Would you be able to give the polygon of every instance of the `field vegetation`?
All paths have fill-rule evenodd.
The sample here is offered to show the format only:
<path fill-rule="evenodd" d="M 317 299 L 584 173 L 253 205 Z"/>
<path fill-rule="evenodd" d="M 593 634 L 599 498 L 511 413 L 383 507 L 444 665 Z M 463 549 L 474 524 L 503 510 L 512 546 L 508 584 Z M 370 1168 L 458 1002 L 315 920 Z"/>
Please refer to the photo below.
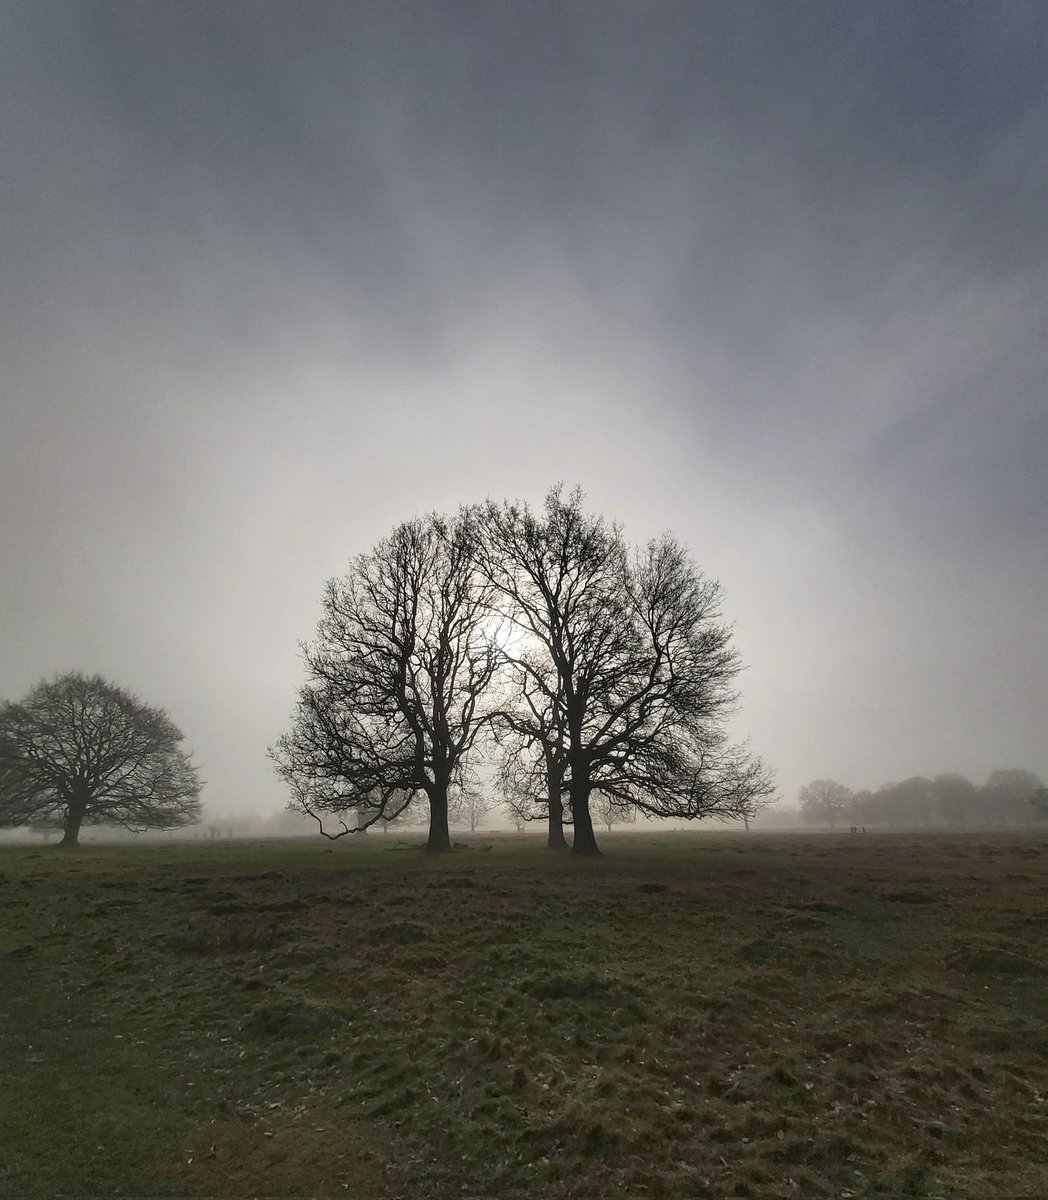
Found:
<path fill-rule="evenodd" d="M 388 838 L 87 846 L 72 854 L 47 847 L 0 847 L 0 1196 L 610 1197 L 1042 1196 L 1048 1193 L 1044 1147 L 1048 1124 L 1048 839 L 1038 835 L 611 834 L 603 858 L 575 860 L 513 835 L 437 858 Z"/>

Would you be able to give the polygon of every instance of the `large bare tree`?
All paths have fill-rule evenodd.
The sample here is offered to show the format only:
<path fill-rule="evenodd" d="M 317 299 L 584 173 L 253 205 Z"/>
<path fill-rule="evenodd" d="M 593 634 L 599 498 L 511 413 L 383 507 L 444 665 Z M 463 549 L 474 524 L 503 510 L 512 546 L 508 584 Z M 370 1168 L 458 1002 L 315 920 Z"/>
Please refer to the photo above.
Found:
<path fill-rule="evenodd" d="M 475 569 L 475 531 L 471 521 L 433 516 L 403 523 L 369 553 L 357 557 L 348 576 L 327 582 L 316 639 L 303 648 L 309 677 L 300 695 L 293 728 L 270 751 L 279 771 L 292 788 L 294 806 L 315 817 L 326 836 L 339 837 L 394 816 L 416 796 L 425 795 L 430 807 L 429 850 L 450 850 L 448 819 L 449 788 L 463 782 L 470 754 L 485 722 L 498 655 L 490 633 L 491 586 Z M 340 820 L 336 833 L 324 828 L 325 814 Z M 352 826 L 340 818 L 352 808 L 357 811 Z"/>
<path fill-rule="evenodd" d="M 475 517 L 484 529 L 485 572 L 502 597 L 503 613 L 517 627 L 518 637 L 505 640 L 502 651 L 522 694 L 518 719 L 536 742 L 544 736 L 533 714 L 541 713 L 563 747 L 564 781 L 574 824 L 573 854 L 597 854 L 589 797 L 597 790 L 612 803 L 669 818 L 734 817 L 751 814 L 774 789 L 763 765 L 727 739 L 723 724 L 735 705 L 734 681 L 741 667 L 727 626 L 720 617 L 720 586 L 697 571 L 683 547 L 668 535 L 631 554 L 619 527 L 585 511 L 578 489 L 566 496 L 558 487 L 547 495 L 543 511 L 536 515 L 527 505 L 489 502 Z"/>
<path fill-rule="evenodd" d="M 0 825 L 59 825 L 63 830 L 62 846 L 76 846 L 83 824 L 120 825 L 132 831 L 176 828 L 199 820 L 201 784 L 189 755 L 179 747 L 184 737 L 163 709 L 146 705 L 131 694 L 97 675 L 89 677 L 73 672 L 39 684 L 21 701 L 0 706 Z"/>

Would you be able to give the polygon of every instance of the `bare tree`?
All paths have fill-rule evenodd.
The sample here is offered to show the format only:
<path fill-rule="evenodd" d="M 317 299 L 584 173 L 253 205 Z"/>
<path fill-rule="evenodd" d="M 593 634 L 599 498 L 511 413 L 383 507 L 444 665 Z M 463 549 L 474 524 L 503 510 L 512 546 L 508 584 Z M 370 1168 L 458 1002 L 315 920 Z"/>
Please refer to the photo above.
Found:
<path fill-rule="evenodd" d="M 828 822 L 833 829 L 838 821 L 845 816 L 853 798 L 851 790 L 835 780 L 818 779 L 801 788 L 799 794 L 800 808 L 805 820 L 811 823 L 819 823 Z"/>
<path fill-rule="evenodd" d="M 502 801 L 502 809 L 518 834 L 522 834 L 526 829 L 528 818 L 523 815 L 519 807 L 511 800 L 507 798 Z"/>
<path fill-rule="evenodd" d="M 199 820 L 201 784 L 189 754 L 179 748 L 184 737 L 162 708 L 147 706 L 131 694 L 97 675 L 89 677 L 73 672 L 39 684 L 21 701 L 0 706 L 0 825 L 62 825 L 62 846 L 76 846 L 83 824 L 119 825 L 133 832 L 181 827 Z"/>
<path fill-rule="evenodd" d="M 603 824 L 609 833 L 616 824 L 629 823 L 636 821 L 636 809 L 617 804 L 608 796 L 598 793 L 592 807 L 594 816 Z"/>
<path fill-rule="evenodd" d="M 417 794 L 428 798 L 430 817 L 428 849 L 449 850 L 448 790 L 461 780 L 480 730 L 487 721 L 486 696 L 499 660 L 489 633 L 491 586 L 474 570 L 474 531 L 469 521 L 433 516 L 401 524 L 370 553 L 357 557 L 348 576 L 328 582 L 323 599 L 323 614 L 315 640 L 303 648 L 310 679 L 300 693 L 294 726 L 270 751 L 278 770 L 293 790 L 293 805 L 316 818 L 324 835 L 336 838 L 398 815 Z M 334 834 L 324 829 L 324 814 L 336 814 L 341 826 Z M 361 814 L 351 827 L 341 816 L 352 808 Z"/>
<path fill-rule="evenodd" d="M 406 807 L 398 807 L 394 815 L 380 817 L 378 822 L 384 835 L 388 835 L 391 826 L 399 829 L 412 825 L 424 824 L 428 819 L 428 806 L 424 796 L 420 795 L 410 800 Z M 366 810 L 362 813 L 358 813 L 358 821 L 366 822 L 369 814 Z M 367 829 L 366 824 L 361 831 L 366 833 Z"/>
<path fill-rule="evenodd" d="M 494 807 L 479 789 L 471 784 L 467 784 L 456 790 L 449 802 L 449 811 L 452 820 L 467 823 L 471 833 L 475 833 L 484 818 Z"/>
<path fill-rule="evenodd" d="M 504 735 L 500 739 L 502 754 L 497 767 L 495 787 L 502 800 L 502 806 L 517 830 L 521 833 L 528 822 L 546 819 L 548 814 L 544 799 L 545 786 L 542 780 L 538 757 L 528 744 L 516 739 L 507 741 Z"/>
<path fill-rule="evenodd" d="M 573 854 L 598 854 L 590 809 L 591 794 L 598 791 L 623 808 L 634 807 L 652 815 L 691 818 L 704 816 L 733 817 L 751 813 L 773 790 L 763 765 L 727 742 L 722 726 L 736 699 L 732 685 L 740 666 L 719 613 L 720 587 L 697 572 L 682 547 L 668 535 L 631 555 L 618 527 L 584 512 L 578 489 L 565 498 L 558 487 L 547 495 L 543 514 L 535 515 L 527 505 L 489 502 L 482 512 L 486 574 L 502 596 L 505 616 L 519 631 L 502 649 L 520 691 L 519 721 L 533 741 L 546 745 L 559 738 L 574 828 Z M 539 712 L 546 717 L 545 733 L 534 718 Z"/>

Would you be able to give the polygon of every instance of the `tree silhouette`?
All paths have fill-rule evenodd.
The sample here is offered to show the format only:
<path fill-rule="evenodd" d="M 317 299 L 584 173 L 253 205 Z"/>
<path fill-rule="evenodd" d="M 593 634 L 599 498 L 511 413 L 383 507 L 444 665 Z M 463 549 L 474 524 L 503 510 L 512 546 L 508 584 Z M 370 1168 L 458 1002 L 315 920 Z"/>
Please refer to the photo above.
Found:
<path fill-rule="evenodd" d="M 851 790 L 835 780 L 818 779 L 801 788 L 799 794 L 800 808 L 805 820 L 811 823 L 828 822 L 833 829 L 838 821 L 844 817 L 853 798 Z"/>
<path fill-rule="evenodd" d="M 521 698 L 520 721 L 534 742 L 549 746 L 551 737 L 560 741 L 574 829 L 573 854 L 597 854 L 589 797 L 597 790 L 623 807 L 632 806 L 659 817 L 735 817 L 753 812 L 773 789 L 763 765 L 727 742 L 722 726 L 736 699 L 732 684 L 741 667 L 719 613 L 720 586 L 700 575 L 676 540 L 666 536 L 631 554 L 618 527 L 585 511 L 579 489 L 565 497 L 557 487 L 548 493 L 542 514 L 533 513 L 527 505 L 490 502 L 474 516 L 483 531 L 483 566 L 519 636 L 503 646 L 503 656 L 516 677 Z M 546 734 L 528 714 L 544 714 Z"/>
<path fill-rule="evenodd" d="M 37 685 L 24 700 L 0 706 L 0 825 L 60 825 L 63 830 L 62 846 L 76 846 L 83 824 L 116 824 L 133 831 L 176 828 L 199 820 L 201 784 L 188 754 L 179 749 L 184 737 L 162 708 L 147 706 L 131 694 L 97 675 L 88 677 L 74 672 Z"/>
<path fill-rule="evenodd" d="M 328 581 L 323 598 L 323 614 L 315 640 L 303 648 L 310 679 L 301 691 L 293 727 L 270 751 L 278 770 L 292 788 L 294 806 L 315 817 L 326 836 L 339 837 L 396 815 L 417 795 L 426 795 L 430 809 L 429 850 L 449 850 L 448 805 L 450 787 L 463 782 L 467 761 L 488 715 L 484 708 L 499 659 L 487 628 L 492 590 L 474 569 L 475 547 L 471 523 L 432 516 L 403 523 L 369 553 L 357 557 L 348 576 Z M 324 830 L 323 814 L 342 814 L 356 807 L 360 819 L 332 834 Z"/>
<path fill-rule="evenodd" d="M 456 789 L 449 800 L 449 815 L 451 820 L 468 824 L 471 833 L 475 833 L 481 822 L 495 807 L 474 784 L 470 783 Z"/>

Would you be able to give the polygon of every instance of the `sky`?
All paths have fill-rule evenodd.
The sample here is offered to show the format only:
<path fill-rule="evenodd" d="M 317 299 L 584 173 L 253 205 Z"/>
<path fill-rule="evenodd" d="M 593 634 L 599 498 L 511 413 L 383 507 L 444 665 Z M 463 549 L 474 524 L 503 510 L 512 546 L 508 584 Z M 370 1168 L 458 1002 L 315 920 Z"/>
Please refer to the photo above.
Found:
<path fill-rule="evenodd" d="M 593 2 L 225 0 L 0 0 L 0 696 L 11 700 L 63 670 L 98 672 L 168 710 L 196 753 L 210 816 L 279 811 L 287 799 L 265 753 L 289 723 L 324 584 L 404 518 L 496 496 L 540 502 L 551 484 L 577 485 L 636 542 L 672 529 L 721 586 L 745 670 L 733 730 L 772 766 L 786 801 L 811 778 L 833 777 L 858 790 L 917 774 L 1023 767 L 1048 777 L 1048 11 L 1041 0 Z"/>

